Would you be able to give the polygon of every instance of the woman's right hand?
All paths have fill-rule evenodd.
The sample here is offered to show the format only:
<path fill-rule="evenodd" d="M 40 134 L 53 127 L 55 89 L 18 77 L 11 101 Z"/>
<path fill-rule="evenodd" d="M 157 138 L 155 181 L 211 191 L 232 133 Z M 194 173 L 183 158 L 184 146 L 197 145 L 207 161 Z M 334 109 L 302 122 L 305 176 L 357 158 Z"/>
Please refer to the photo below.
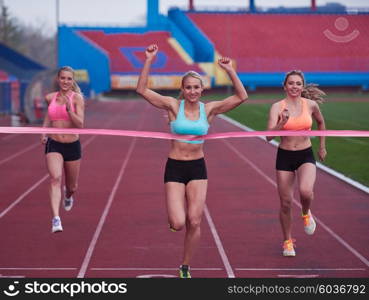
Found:
<path fill-rule="evenodd" d="M 156 55 L 158 51 L 159 48 L 158 47 L 156 44 L 152 44 L 147 47 L 145 52 L 147 60 L 148 59 L 153 59 Z"/>
<path fill-rule="evenodd" d="M 283 127 L 287 122 L 289 118 L 289 113 L 288 109 L 284 109 L 279 115 L 278 117 L 278 121 L 277 126 L 281 128 L 283 128 Z"/>

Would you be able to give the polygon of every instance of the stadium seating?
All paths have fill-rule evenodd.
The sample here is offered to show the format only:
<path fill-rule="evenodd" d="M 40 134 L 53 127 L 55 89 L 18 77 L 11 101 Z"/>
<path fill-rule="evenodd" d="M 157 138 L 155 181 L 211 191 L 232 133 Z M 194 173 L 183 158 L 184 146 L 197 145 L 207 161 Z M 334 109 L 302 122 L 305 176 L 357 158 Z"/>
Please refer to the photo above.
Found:
<path fill-rule="evenodd" d="M 369 72 L 369 49 L 368 45 L 369 29 L 369 19 L 367 15 L 340 15 L 306 14 L 255 14 L 233 13 L 205 13 L 187 12 L 188 16 L 208 37 L 214 43 L 216 51 L 223 55 L 229 56 L 236 59 L 239 72 L 283 72 L 293 69 L 300 69 L 306 72 Z M 222 26 L 215 26 L 215 24 L 222 24 Z"/>
<path fill-rule="evenodd" d="M 79 31 L 79 33 L 96 45 L 105 50 L 110 59 L 111 74 L 139 74 L 142 68 L 145 57 L 144 52 L 147 46 L 152 43 L 157 43 L 160 47 L 157 59 L 152 66 L 152 74 L 182 74 L 190 69 L 194 70 L 201 73 L 202 71 L 196 64 L 188 65 L 174 48 L 169 44 L 170 33 L 165 31 L 153 32 L 148 32 L 143 34 L 137 33 L 108 33 L 98 30 L 86 30 L 84 31 Z"/>

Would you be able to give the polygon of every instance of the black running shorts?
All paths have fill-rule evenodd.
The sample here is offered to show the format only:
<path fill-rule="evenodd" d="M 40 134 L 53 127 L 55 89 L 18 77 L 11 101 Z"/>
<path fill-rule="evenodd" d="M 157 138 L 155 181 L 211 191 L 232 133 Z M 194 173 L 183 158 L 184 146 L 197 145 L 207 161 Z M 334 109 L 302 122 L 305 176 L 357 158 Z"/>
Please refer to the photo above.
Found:
<path fill-rule="evenodd" d="M 165 168 L 164 179 L 164 183 L 169 182 L 177 182 L 185 184 L 185 185 L 192 180 L 196 180 L 207 179 L 207 171 L 205 162 L 204 158 L 193 160 L 186 161 L 182 160 L 177 160 L 168 158 Z"/>
<path fill-rule="evenodd" d="M 307 163 L 311 163 L 315 165 L 316 163 L 312 149 L 312 147 L 309 147 L 309 148 L 301 150 L 291 151 L 293 150 L 286 150 L 279 148 L 278 149 L 276 163 L 276 170 L 292 171 L 292 172 L 298 169 L 302 164 Z"/>
<path fill-rule="evenodd" d="M 81 145 L 79 140 L 76 141 L 71 143 L 61 143 L 54 140 L 50 138 L 49 137 L 45 146 L 45 154 L 49 153 L 54 152 L 60 153 L 65 161 L 70 161 L 79 160 L 81 157 Z"/>

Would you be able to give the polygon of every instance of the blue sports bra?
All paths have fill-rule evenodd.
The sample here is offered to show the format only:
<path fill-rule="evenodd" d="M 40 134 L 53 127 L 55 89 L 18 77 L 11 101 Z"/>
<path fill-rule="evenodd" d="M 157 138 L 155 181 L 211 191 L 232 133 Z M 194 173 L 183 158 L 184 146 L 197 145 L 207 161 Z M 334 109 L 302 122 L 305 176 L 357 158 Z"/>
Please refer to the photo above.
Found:
<path fill-rule="evenodd" d="M 206 135 L 208 131 L 209 125 L 206 114 L 205 109 L 205 105 L 200 102 L 199 105 L 200 111 L 198 120 L 190 120 L 186 118 L 184 109 L 185 101 L 181 99 L 179 110 L 177 114 L 176 120 L 170 122 L 171 131 L 173 134 L 192 135 Z M 200 144 L 204 142 L 204 140 L 197 140 L 193 141 L 183 140 L 178 140 L 181 142 L 196 144 Z"/>

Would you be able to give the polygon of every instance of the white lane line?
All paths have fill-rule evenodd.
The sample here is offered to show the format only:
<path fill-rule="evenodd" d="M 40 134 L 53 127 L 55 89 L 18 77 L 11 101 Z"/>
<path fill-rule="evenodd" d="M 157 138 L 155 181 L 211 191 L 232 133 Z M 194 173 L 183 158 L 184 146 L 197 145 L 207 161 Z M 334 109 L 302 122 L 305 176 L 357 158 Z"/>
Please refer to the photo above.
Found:
<path fill-rule="evenodd" d="M 9 134 L 9 135 L 2 137 L 0 140 L 4 140 L 3 141 L 12 139 L 18 136 L 21 136 L 18 134 Z"/>
<path fill-rule="evenodd" d="M 130 145 L 127 153 L 121 167 L 114 185 L 112 190 L 110 194 L 106 205 L 101 216 L 98 224 L 94 234 L 82 263 L 81 267 L 77 276 L 77 278 L 84 278 L 93 253 L 107 216 L 115 196 L 116 192 L 121 181 L 127 165 L 129 161 L 137 140 L 137 137 L 134 137 Z M 147 110 L 147 105 L 146 109 L 143 115 L 140 123 L 138 127 L 140 129 L 144 121 L 144 117 Z"/>
<path fill-rule="evenodd" d="M 317 161 L 316 163 L 317 167 L 335 177 L 355 187 L 356 188 L 361 190 L 368 194 L 369 194 L 369 187 L 366 186 L 356 181 L 355 181 L 348 177 L 324 165 Z"/>
<path fill-rule="evenodd" d="M 20 196 L 11 204 L 3 211 L 0 214 L 0 219 L 6 214 L 17 204 L 21 201 L 31 192 L 36 188 L 44 181 L 50 176 L 47 174 L 43 177 Z M 82 143 L 82 147 L 85 148 L 98 136 L 92 136 L 84 142 Z M 116 117 L 108 122 L 105 127 L 109 128 L 114 121 L 120 118 Z M 40 144 L 35 144 L 38 145 Z"/>
<path fill-rule="evenodd" d="M 71 270 L 75 270 L 78 268 L 66 268 L 42 267 L 8 267 L 0 267 L 0 270 L 59 270 L 63 271 L 63 270 L 67 271 Z"/>
<path fill-rule="evenodd" d="M 217 247 L 223 263 L 225 267 L 228 277 L 229 278 L 235 278 L 235 275 L 233 271 L 228 258 L 226 254 L 223 246 L 212 219 L 209 212 L 207 205 L 205 205 L 205 210 L 204 210 L 206 218 L 209 224 L 210 229 L 211 231 Z"/>
<path fill-rule="evenodd" d="M 50 176 L 47 173 L 46 175 L 39 180 L 39 181 L 34 184 L 28 189 L 20 196 L 5 209 L 0 213 L 0 219 L 3 217 L 20 202 L 30 193 L 35 189 Z M 96 138 L 96 136 L 92 136 L 94 137 L 90 137 L 86 142 L 84 142 L 82 146 L 85 147 L 95 138 Z"/>
<path fill-rule="evenodd" d="M 89 246 L 83 261 L 79 272 L 77 278 L 84 278 L 86 272 L 94 250 L 106 219 L 115 196 L 118 187 L 120 183 L 124 173 L 127 165 L 132 153 L 137 140 L 136 136 L 131 143 L 128 151 L 121 167 L 113 188 L 103 212 Z"/>
<path fill-rule="evenodd" d="M 301 275 L 296 274 L 294 275 L 290 274 L 282 275 L 284 274 L 280 274 L 276 276 L 279 278 L 316 278 L 321 277 L 317 274 L 305 274 L 303 275 L 299 274 Z"/>
<path fill-rule="evenodd" d="M 365 193 L 369 194 L 369 187 L 366 186 L 356 181 L 355 181 L 341 173 L 338 172 L 324 165 L 319 162 L 316 163 L 317 167 L 322 170 L 331 175 L 349 184 L 360 190 L 364 191 Z M 244 125 L 224 115 L 218 115 L 218 117 L 232 124 L 237 127 L 246 131 L 255 131 L 255 130 Z M 278 147 L 278 143 L 276 141 L 272 140 L 269 144 L 271 144 L 276 147 Z M 263 140 L 267 143 L 265 138 L 260 136 L 257 137 Z"/>
<path fill-rule="evenodd" d="M 360 260 L 368 267 L 369 267 L 369 263 L 368 259 L 367 259 L 351 246 L 342 238 L 326 225 L 319 219 L 317 218 L 315 214 L 314 213 L 315 220 L 319 225 L 323 227 L 326 231 L 342 245 L 358 258 Z M 239 158 L 248 164 L 270 183 L 275 187 L 277 187 L 277 186 L 276 182 L 272 179 L 253 163 L 248 159 L 238 150 L 226 140 L 222 141 L 235 153 L 236 153 Z M 296 205 L 301 208 L 301 204 L 294 198 L 293 199 L 293 203 Z"/>
<path fill-rule="evenodd" d="M 235 270 L 246 271 L 365 271 L 368 269 L 362 268 L 235 268 Z"/>
<path fill-rule="evenodd" d="M 20 202 L 30 193 L 35 189 L 44 181 L 48 178 L 49 175 L 46 175 L 43 177 L 37 182 L 28 189 L 20 196 L 5 209 L 0 213 L 0 219 L 6 215 L 10 210 Z"/>
<path fill-rule="evenodd" d="M 159 271 L 164 270 L 162 271 L 171 270 L 178 270 L 178 268 L 90 268 L 90 270 L 99 271 L 147 271 Z M 197 270 L 216 271 L 220 271 L 224 269 L 220 268 L 195 268 L 191 267 L 191 270 Z"/>
<path fill-rule="evenodd" d="M 2 160 L 0 160 L 0 165 L 1 165 L 11 160 L 28 151 L 29 151 L 34 148 L 42 146 L 41 145 L 41 143 L 35 143 L 27 147 L 22 150 L 17 152 Z"/>

